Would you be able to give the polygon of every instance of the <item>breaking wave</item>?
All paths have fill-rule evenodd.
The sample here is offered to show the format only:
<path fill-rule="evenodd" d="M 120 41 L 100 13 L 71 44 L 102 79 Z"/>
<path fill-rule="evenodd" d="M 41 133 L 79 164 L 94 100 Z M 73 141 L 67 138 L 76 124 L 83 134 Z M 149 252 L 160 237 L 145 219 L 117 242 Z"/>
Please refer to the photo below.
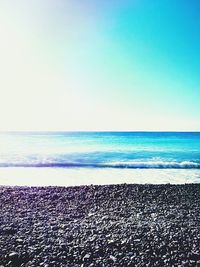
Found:
<path fill-rule="evenodd" d="M 132 161 L 130 162 L 115 162 L 93 163 L 88 163 L 66 162 L 6 162 L 2 162 L 0 163 L 0 167 L 44 167 L 65 168 L 118 168 L 125 169 L 123 168 L 136 169 L 200 169 L 200 163 L 196 162 L 188 161 L 177 162 L 173 161 Z"/>

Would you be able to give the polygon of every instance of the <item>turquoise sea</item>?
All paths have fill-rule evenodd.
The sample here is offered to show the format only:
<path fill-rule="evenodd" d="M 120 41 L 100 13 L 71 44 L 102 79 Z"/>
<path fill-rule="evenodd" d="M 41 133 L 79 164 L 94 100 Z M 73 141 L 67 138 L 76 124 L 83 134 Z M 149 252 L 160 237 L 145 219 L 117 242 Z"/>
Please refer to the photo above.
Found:
<path fill-rule="evenodd" d="M 187 183 L 200 181 L 200 132 L 52 132 L 19 132 L 0 133 L 0 185 L 77 185 L 84 184 L 129 183 Z"/>

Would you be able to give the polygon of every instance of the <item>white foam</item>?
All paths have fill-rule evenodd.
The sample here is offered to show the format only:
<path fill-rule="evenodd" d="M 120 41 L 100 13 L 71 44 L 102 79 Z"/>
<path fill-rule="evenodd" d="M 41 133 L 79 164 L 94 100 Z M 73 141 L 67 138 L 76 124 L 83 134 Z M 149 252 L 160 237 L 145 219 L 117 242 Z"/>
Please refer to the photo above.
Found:
<path fill-rule="evenodd" d="M 200 169 L 118 169 L 110 168 L 106 169 L 90 168 L 21 168 L 17 168 L 0 168 L 0 185 L 7 185 L 30 186 L 70 186 L 79 185 L 102 184 L 109 184 L 132 183 L 138 183 L 163 184 L 170 183 L 174 184 L 195 183 L 200 183 Z"/>

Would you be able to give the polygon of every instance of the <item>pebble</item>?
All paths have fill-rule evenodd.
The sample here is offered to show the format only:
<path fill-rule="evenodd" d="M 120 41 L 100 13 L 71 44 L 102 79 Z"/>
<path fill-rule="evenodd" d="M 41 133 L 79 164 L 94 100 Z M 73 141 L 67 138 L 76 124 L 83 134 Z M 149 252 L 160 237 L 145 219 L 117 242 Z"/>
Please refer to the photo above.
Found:
<path fill-rule="evenodd" d="M 170 185 L 133 185 L 124 184 L 120 185 L 65 187 L 0 187 L 0 209 L 0 267 L 36 267 L 40 266 L 47 267 L 112 267 L 167 266 L 200 266 L 200 184 Z"/>

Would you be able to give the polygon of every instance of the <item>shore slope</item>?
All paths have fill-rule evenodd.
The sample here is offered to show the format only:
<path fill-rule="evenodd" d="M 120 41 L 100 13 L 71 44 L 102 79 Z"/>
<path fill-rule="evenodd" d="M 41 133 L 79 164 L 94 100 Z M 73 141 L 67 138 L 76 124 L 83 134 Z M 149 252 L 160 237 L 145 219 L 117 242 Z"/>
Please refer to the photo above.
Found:
<path fill-rule="evenodd" d="M 6 267 L 36 267 L 41 266 L 45 267 L 64 266 L 73 267 L 146 266 L 200 266 L 200 184 L 172 185 L 135 185 L 123 184 L 119 185 L 64 187 L 0 187 L 0 265 Z"/>

